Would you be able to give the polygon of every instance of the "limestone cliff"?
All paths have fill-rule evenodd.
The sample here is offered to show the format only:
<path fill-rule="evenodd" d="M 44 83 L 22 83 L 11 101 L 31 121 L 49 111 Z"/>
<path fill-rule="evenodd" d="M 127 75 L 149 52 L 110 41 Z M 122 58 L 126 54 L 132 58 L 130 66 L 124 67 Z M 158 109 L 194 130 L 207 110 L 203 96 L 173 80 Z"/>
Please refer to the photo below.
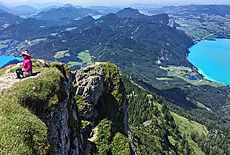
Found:
<path fill-rule="evenodd" d="M 0 146 L 0 151 L 3 155 L 4 153 L 13 154 L 68 154 L 89 154 L 100 153 L 105 154 L 109 153 L 116 154 L 130 154 L 129 143 L 127 134 L 128 132 L 128 121 L 127 112 L 128 108 L 126 94 L 117 68 L 114 64 L 108 63 L 103 63 L 96 65 L 90 66 L 81 70 L 71 72 L 66 64 L 56 63 L 50 65 L 47 61 L 39 60 L 33 60 L 34 75 L 29 78 L 14 81 L 13 77 L 15 70 L 22 64 L 12 65 L 0 70 L 0 131 L 4 136 L 0 138 L 0 142 L 4 142 Z M 6 86 L 7 81 L 12 85 Z"/>

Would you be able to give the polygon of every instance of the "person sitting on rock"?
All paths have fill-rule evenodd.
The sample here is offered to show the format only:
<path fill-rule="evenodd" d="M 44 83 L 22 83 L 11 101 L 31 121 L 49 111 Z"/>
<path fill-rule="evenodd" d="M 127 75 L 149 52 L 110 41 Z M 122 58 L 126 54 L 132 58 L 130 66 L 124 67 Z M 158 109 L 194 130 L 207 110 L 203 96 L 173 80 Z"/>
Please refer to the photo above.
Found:
<path fill-rule="evenodd" d="M 27 77 L 32 75 L 32 61 L 30 59 L 34 58 L 29 54 L 28 55 L 28 50 L 24 50 L 26 51 L 21 51 L 23 59 L 22 69 L 18 69 L 16 70 L 17 76 L 17 78 L 21 78 L 20 75 L 24 76 L 22 77 Z"/>

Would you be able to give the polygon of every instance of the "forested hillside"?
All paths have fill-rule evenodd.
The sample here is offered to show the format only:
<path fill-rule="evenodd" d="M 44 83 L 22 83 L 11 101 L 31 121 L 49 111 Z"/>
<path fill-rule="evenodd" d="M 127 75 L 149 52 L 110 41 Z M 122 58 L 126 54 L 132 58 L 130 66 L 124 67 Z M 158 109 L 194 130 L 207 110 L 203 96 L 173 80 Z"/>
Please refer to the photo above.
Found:
<path fill-rule="evenodd" d="M 169 20 L 168 15 L 159 15 L 150 17 L 142 15 L 143 17 L 139 19 L 127 18 L 121 18 L 114 14 L 109 14 L 97 20 L 92 20 L 86 23 L 81 24 L 69 31 L 65 31 L 52 35 L 48 35 L 45 40 L 28 48 L 36 58 L 44 58 L 53 61 L 60 61 L 72 65 L 73 69 L 75 64 L 81 64 L 84 59 L 79 60 L 81 53 L 89 50 L 89 53 L 92 57 L 93 53 L 96 57 L 95 61 L 109 61 L 118 65 L 119 68 L 126 72 L 135 74 L 145 81 L 156 82 L 156 76 L 167 76 L 167 72 L 164 70 L 159 68 L 159 66 L 178 65 L 191 67 L 192 66 L 186 59 L 187 48 L 192 44 L 192 39 L 185 34 L 171 27 L 165 22 L 160 22 Z M 171 82 L 180 83 L 184 81 L 175 77 Z M 55 57 L 57 53 L 65 51 L 65 55 Z M 126 61 L 126 57 L 130 57 L 130 61 Z"/>
<path fill-rule="evenodd" d="M 173 103 L 166 101 L 164 97 L 156 95 L 157 90 L 148 91 L 134 82 L 132 78 L 122 73 L 122 78 L 128 95 L 129 103 L 129 120 L 130 130 L 132 133 L 132 138 L 131 145 L 134 151 L 140 154 L 166 154 L 170 153 L 177 154 L 195 154 L 199 155 L 206 154 L 217 155 L 228 154 L 230 150 L 229 135 L 230 132 L 229 127 L 229 123 L 225 123 L 226 127 L 214 125 L 209 119 L 213 117 L 214 114 L 208 113 L 203 117 L 202 121 L 198 121 L 202 115 L 202 110 L 198 110 L 195 117 L 192 112 L 186 111 L 186 106 L 183 108 Z M 181 117 L 186 114 L 187 119 L 183 117 Z M 218 120 L 212 121 L 214 122 Z"/>
<path fill-rule="evenodd" d="M 1 30 L 13 24 L 17 24 L 23 21 L 23 19 L 18 16 L 11 14 L 5 11 L 0 9 L 0 30 Z"/>

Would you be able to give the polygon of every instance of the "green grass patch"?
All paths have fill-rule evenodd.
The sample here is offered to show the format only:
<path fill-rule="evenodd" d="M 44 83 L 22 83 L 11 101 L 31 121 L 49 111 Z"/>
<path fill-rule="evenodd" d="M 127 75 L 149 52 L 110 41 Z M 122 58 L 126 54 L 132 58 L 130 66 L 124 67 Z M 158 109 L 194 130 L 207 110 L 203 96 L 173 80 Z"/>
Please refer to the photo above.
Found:
<path fill-rule="evenodd" d="M 82 128 L 83 130 L 86 126 L 90 125 L 91 122 L 83 120 L 81 121 L 82 123 Z"/>
<path fill-rule="evenodd" d="M 76 29 L 78 27 L 74 27 L 70 28 L 66 28 L 66 31 L 70 31 Z"/>
<path fill-rule="evenodd" d="M 92 64 L 91 56 L 90 55 L 89 50 L 86 50 L 84 51 L 80 53 L 79 53 L 77 57 L 83 61 L 81 62 L 76 62 L 70 61 L 69 60 L 68 65 L 80 65 L 85 62 L 87 62 L 87 66 L 88 65 Z"/>
<path fill-rule="evenodd" d="M 70 61 L 69 63 L 68 61 L 68 65 L 81 65 L 83 63 L 81 62 L 74 62 Z"/>
<path fill-rule="evenodd" d="M 61 63 L 53 63 L 52 62 L 51 67 L 55 67 L 59 69 L 63 74 L 65 76 L 67 75 L 65 74 L 70 74 L 71 70 L 70 72 L 70 69 L 67 64 Z"/>
<path fill-rule="evenodd" d="M 0 69 L 0 76 L 1 76 L 5 73 L 6 69 L 5 68 L 1 68 L 3 69 Z"/>
<path fill-rule="evenodd" d="M 192 69 L 188 67 L 182 67 L 184 66 L 178 67 L 174 66 L 171 66 L 167 67 L 160 67 L 160 69 L 163 69 L 169 73 L 167 75 L 171 77 L 171 76 L 173 77 L 177 77 L 182 79 L 189 83 L 190 83 L 197 86 L 200 85 L 209 85 L 214 87 L 218 87 L 227 86 L 224 84 L 208 80 L 205 80 L 205 77 L 204 79 L 200 79 L 197 75 L 193 75 L 198 73 L 197 72 Z M 195 77 L 198 79 L 196 80 L 191 80 L 187 79 L 190 77 Z M 200 71 L 199 73 L 202 74 Z M 157 78 L 156 78 L 156 79 L 160 80 Z"/>
<path fill-rule="evenodd" d="M 168 138 L 171 144 L 175 146 L 176 141 L 174 140 L 172 136 L 168 136 Z"/>
<path fill-rule="evenodd" d="M 87 106 L 86 104 L 86 100 L 87 102 L 86 97 L 84 97 L 80 95 L 75 95 L 74 97 L 76 101 L 76 103 L 78 107 L 78 112 L 82 114 L 84 114 L 92 107 L 88 104 Z M 83 110 L 86 105 L 86 109 L 84 112 Z"/>
<path fill-rule="evenodd" d="M 9 45 L 0 45 L 0 49 L 5 48 L 9 47 L 7 46 Z"/>
<path fill-rule="evenodd" d="M 40 118 L 45 112 L 56 113 L 56 107 L 59 101 L 59 96 L 61 89 L 61 85 L 64 80 L 64 76 L 58 69 L 54 68 L 44 68 L 41 75 L 35 78 L 31 78 L 21 82 L 17 83 L 12 87 L 7 89 L 2 92 L 3 96 L 0 101 L 0 127 L 1 139 L 0 150 L 1 154 L 47 154 L 49 150 L 50 146 L 48 139 L 48 134 L 46 125 Z"/>
<path fill-rule="evenodd" d="M 192 121 L 190 121 L 187 119 L 172 112 L 171 113 L 176 123 L 179 127 L 179 131 L 183 134 L 181 135 L 185 135 L 185 137 L 188 141 L 189 146 L 193 149 L 194 153 L 198 155 L 205 155 L 205 154 L 198 145 L 198 144 L 193 141 L 190 136 L 192 132 L 197 132 L 200 136 L 203 132 L 203 134 L 207 134 L 208 132 L 205 126 L 202 125 L 196 122 Z"/>
<path fill-rule="evenodd" d="M 172 78 L 155 78 L 158 80 L 172 80 Z"/>
<path fill-rule="evenodd" d="M 117 132 L 113 138 L 113 140 L 111 146 L 111 150 L 112 154 L 117 155 L 130 155 L 129 143 L 129 139 L 125 136 L 122 134 L 118 132 Z"/>
<path fill-rule="evenodd" d="M 103 70 L 103 71 L 105 74 L 105 78 L 104 82 L 107 87 L 106 89 L 109 90 L 116 100 L 118 103 L 120 107 L 122 103 L 123 103 L 125 94 L 124 95 L 125 90 L 123 90 L 124 88 L 124 86 L 120 77 L 118 69 L 116 65 L 111 63 L 102 63 L 99 65 Z"/>
<path fill-rule="evenodd" d="M 32 43 L 36 43 L 34 44 L 41 42 L 39 41 L 44 41 L 46 39 L 44 38 L 38 38 L 40 39 L 36 39 L 32 41 Z"/>
<path fill-rule="evenodd" d="M 52 36 L 55 36 L 59 33 L 51 33 L 53 34 L 49 34 Z"/>
<path fill-rule="evenodd" d="M 82 60 L 84 62 L 86 62 L 86 60 L 88 64 L 91 64 L 92 63 L 91 58 L 89 51 L 90 50 L 86 50 L 78 54 L 78 58 Z"/>
<path fill-rule="evenodd" d="M 65 56 L 69 56 L 71 55 L 67 52 L 70 50 L 66 50 L 64 51 L 60 51 L 55 54 L 57 55 L 54 55 L 55 59 L 61 58 Z"/>

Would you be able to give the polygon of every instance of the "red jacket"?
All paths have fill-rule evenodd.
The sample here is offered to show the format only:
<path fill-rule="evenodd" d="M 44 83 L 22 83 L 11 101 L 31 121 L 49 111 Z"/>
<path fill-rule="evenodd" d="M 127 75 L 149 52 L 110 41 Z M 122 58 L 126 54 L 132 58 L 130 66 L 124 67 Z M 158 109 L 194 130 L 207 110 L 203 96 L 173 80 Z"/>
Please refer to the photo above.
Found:
<path fill-rule="evenodd" d="M 24 68 L 23 72 L 27 72 L 31 70 L 31 74 L 32 72 L 32 61 L 30 59 L 34 58 L 31 56 L 30 55 L 27 59 L 23 59 L 22 69 L 23 68 Z"/>

